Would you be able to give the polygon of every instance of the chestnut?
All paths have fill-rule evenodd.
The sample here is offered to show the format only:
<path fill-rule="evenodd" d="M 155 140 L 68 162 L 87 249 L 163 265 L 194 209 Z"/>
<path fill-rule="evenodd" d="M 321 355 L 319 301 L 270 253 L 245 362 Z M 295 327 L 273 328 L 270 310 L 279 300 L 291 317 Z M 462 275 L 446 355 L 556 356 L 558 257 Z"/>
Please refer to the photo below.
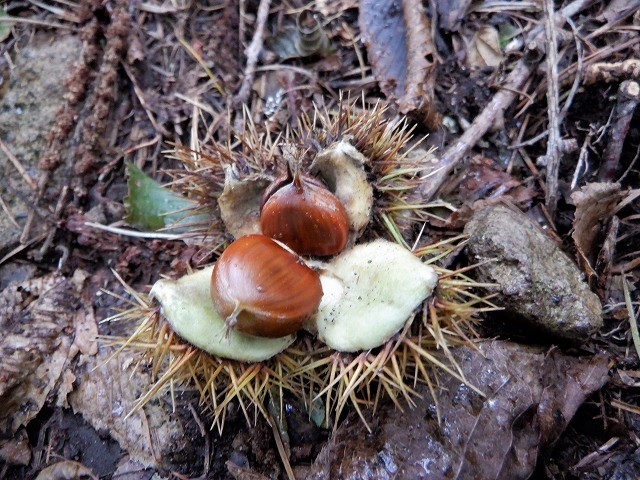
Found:
<path fill-rule="evenodd" d="M 320 180 L 296 170 L 293 174 L 289 168 L 287 174 L 274 180 L 264 193 L 261 206 L 260 223 L 263 234 L 282 242 L 298 254 L 303 255 L 329 256 L 340 252 L 347 243 L 349 231 L 349 220 L 346 210 L 338 198 L 330 192 Z"/>
<path fill-rule="evenodd" d="M 210 293 L 215 307 L 219 314 L 226 318 L 225 323 L 227 329 L 236 329 L 241 332 L 261 337 L 276 338 L 289 335 L 300 329 L 304 321 L 318 309 L 323 293 L 318 273 L 304 264 L 302 259 L 282 246 L 272 239 L 263 235 L 254 234 L 242 237 L 232 243 L 222 254 L 214 266 L 211 277 Z"/>

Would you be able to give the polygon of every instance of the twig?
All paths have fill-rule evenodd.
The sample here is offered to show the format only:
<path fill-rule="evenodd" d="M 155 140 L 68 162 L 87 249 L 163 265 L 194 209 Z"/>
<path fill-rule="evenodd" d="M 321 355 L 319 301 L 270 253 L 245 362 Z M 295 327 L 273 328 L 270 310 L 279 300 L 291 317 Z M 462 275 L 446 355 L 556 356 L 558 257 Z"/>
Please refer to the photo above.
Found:
<path fill-rule="evenodd" d="M 595 63 L 588 66 L 584 73 L 584 84 L 588 85 L 599 82 L 604 82 L 609 83 L 621 79 L 627 79 L 640 78 L 640 59 L 629 59 L 621 62 L 611 63 Z"/>
<path fill-rule="evenodd" d="M 36 185 L 33 179 L 26 170 L 24 166 L 20 162 L 13 154 L 2 140 L 0 140 L 0 148 L 7 157 L 18 171 L 24 180 L 29 186 L 32 190 L 36 190 Z"/>
<path fill-rule="evenodd" d="M 57 229 L 57 223 L 62 215 L 63 209 L 66 204 L 68 195 L 70 190 L 68 185 L 64 185 L 62 189 L 57 203 L 52 215 L 53 216 L 54 224 L 49 231 L 45 240 L 39 251 L 34 254 L 34 259 L 41 261 L 53 242 Z"/>
<path fill-rule="evenodd" d="M 545 22 L 545 34 L 547 41 L 546 65 L 547 69 L 547 98 L 549 125 L 546 157 L 547 169 L 546 179 L 547 191 L 545 197 L 545 204 L 552 219 L 555 215 L 558 197 L 558 177 L 560 161 L 559 105 L 559 85 L 557 63 L 557 35 L 555 23 L 553 0 L 544 0 Z"/>
<path fill-rule="evenodd" d="M 625 302 L 627 309 L 629 317 L 630 326 L 632 337 L 636 352 L 640 358 L 640 335 L 637 322 L 636 316 L 631 299 L 629 285 L 626 277 L 623 271 L 622 277 L 623 279 L 623 289 Z"/>
<path fill-rule="evenodd" d="M 75 26 L 69 25 L 44 21 L 31 18 L 15 17 L 11 16 L 4 16 L 0 18 L 0 23 L 21 23 L 42 26 L 53 28 L 64 29 L 71 30 L 75 32 L 79 30 Z"/>
<path fill-rule="evenodd" d="M 560 113 L 560 118 L 563 120 L 566 116 L 567 112 L 571 105 L 579 87 L 583 73 L 583 54 L 581 40 L 578 35 L 578 31 L 573 20 L 567 17 L 567 22 L 570 26 L 572 30 L 575 41 L 577 60 L 577 68 L 575 77 L 569 94 L 564 104 Z"/>
<path fill-rule="evenodd" d="M 634 81 L 625 81 L 619 86 L 617 102 L 614 109 L 613 122 L 603 157 L 603 163 L 598 175 L 600 182 L 606 182 L 613 181 L 615 177 L 624 142 L 627 134 L 634 111 L 640 100 L 640 85 Z"/>
<path fill-rule="evenodd" d="M 532 138 L 531 139 L 508 146 L 507 148 L 512 149 L 517 149 L 526 146 L 530 146 L 535 144 L 539 141 L 543 139 L 544 137 L 548 136 L 548 129 L 545 129 L 544 131 Z"/>
<path fill-rule="evenodd" d="M 13 225 L 15 228 L 19 230 L 21 228 L 19 224 L 16 220 L 13 213 L 9 207 L 4 201 L 1 195 L 0 196 L 0 206 L 9 220 Z"/>
<path fill-rule="evenodd" d="M 589 143 L 591 139 L 591 132 L 585 139 L 581 148 L 577 164 L 574 173 L 571 184 L 571 190 L 573 191 L 576 187 L 579 180 L 581 176 L 586 175 L 589 167 L 588 158 L 588 149 Z M 581 172 L 584 167 L 584 174 Z"/>
<path fill-rule="evenodd" d="M 244 78 L 240 89 L 234 99 L 234 103 L 238 105 L 246 102 L 249 96 L 254 77 L 259 54 L 263 46 L 264 31 L 269 12 L 271 0 L 260 0 L 256 21 L 256 26 L 253 38 L 246 52 L 247 58 L 247 62 L 244 74 Z"/>
<path fill-rule="evenodd" d="M 183 234 L 173 234 L 158 232 L 140 232 L 123 228 L 115 227 L 92 222 L 85 222 L 84 225 L 88 227 L 109 232 L 110 233 L 137 238 L 153 239 L 176 240 L 181 240 L 187 237 Z"/>
<path fill-rule="evenodd" d="M 195 421 L 199 428 L 201 435 L 205 440 L 204 464 L 203 467 L 203 476 L 206 477 L 210 470 L 210 439 L 207 431 L 204 424 L 192 403 L 188 403 L 188 407 Z"/>
<path fill-rule="evenodd" d="M 635 164 L 640 157 L 640 143 L 636 149 L 636 153 L 634 157 L 625 171 L 622 175 L 617 181 L 621 183 L 626 177 L 633 168 L 634 168 Z"/>
<path fill-rule="evenodd" d="M 152 125 L 157 133 L 165 137 L 169 136 L 169 133 L 164 126 L 157 122 L 145 98 L 144 93 L 140 87 L 136 78 L 130 68 L 125 62 L 121 62 L 125 72 L 132 84 L 136 96 Z"/>
<path fill-rule="evenodd" d="M 421 193 L 424 199 L 428 201 L 435 195 L 447 177 L 494 123 L 495 118 L 505 110 L 513 101 L 520 90 L 535 68 L 537 64 L 532 64 L 526 59 L 521 59 L 515 65 L 513 69 L 506 79 L 504 87 L 497 92 L 469 127 L 456 142 L 445 150 L 440 158 L 440 169 L 430 177 L 430 181 L 423 184 Z M 594 0 L 575 0 L 557 13 L 555 19 L 557 23 L 563 22 L 566 17 L 572 16 L 592 4 Z M 532 30 L 530 39 L 524 44 L 529 44 L 543 34 L 542 27 Z"/>

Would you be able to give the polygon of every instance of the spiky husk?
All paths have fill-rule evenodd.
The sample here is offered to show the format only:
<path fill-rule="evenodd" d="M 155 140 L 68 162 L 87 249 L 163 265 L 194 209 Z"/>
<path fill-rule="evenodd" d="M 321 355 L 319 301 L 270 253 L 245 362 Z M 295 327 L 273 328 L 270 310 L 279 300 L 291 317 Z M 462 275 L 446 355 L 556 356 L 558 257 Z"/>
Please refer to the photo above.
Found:
<path fill-rule="evenodd" d="M 420 203 L 419 188 L 423 173 L 431 160 L 430 152 L 412 153 L 409 145 L 412 130 L 405 121 L 390 121 L 385 105 L 379 103 L 368 109 L 360 108 L 357 102 L 341 102 L 335 111 L 319 110 L 298 119 L 299 128 L 276 137 L 259 131 L 246 113 L 242 131 L 224 141 L 205 146 L 177 147 L 169 154 L 185 167 L 167 172 L 173 177 L 170 188 L 198 201 L 197 210 L 209 212 L 211 222 L 192 226 L 190 236 L 205 235 L 208 241 L 203 243 L 203 258 L 219 253 L 230 238 L 225 232 L 217 206 L 217 199 L 224 187 L 225 167 L 232 167 L 241 179 L 256 176 L 274 177 L 285 169 L 285 150 L 293 150 L 303 168 L 308 167 L 316 154 L 330 144 L 346 137 L 369 161 L 367 168 L 375 190 L 375 205 L 366 237 L 386 236 L 407 247 L 410 240 L 416 246 L 414 253 L 428 263 L 433 263 L 441 278 L 434 295 L 413 318 L 408 319 L 404 329 L 378 348 L 356 354 L 336 353 L 308 334 L 301 333 L 297 342 L 268 361 L 250 364 L 214 357 L 191 346 L 172 332 L 150 298 L 129 290 L 136 302 L 133 307 L 112 319 L 135 319 L 141 323 L 130 338 L 109 339 L 123 349 L 140 353 L 139 360 L 150 363 L 156 380 L 138 403 L 138 408 L 163 389 L 194 388 L 200 392 L 201 402 L 211 414 L 213 424 L 221 430 L 225 421 L 226 405 L 237 401 L 250 424 L 257 414 L 268 416 L 264 406 L 265 397 L 274 387 L 306 402 L 310 411 L 321 402 L 327 425 L 336 424 L 346 408 L 354 408 L 365 423 L 383 399 L 389 399 L 400 408 L 411 406 L 419 384 L 426 384 L 436 400 L 435 383 L 439 371 L 465 380 L 448 349 L 453 345 L 467 343 L 476 336 L 474 325 L 481 312 L 497 308 L 488 299 L 477 295 L 479 285 L 465 275 L 466 270 L 452 271 L 440 268 L 434 263 L 460 248 L 465 239 L 457 237 L 432 245 L 420 246 L 420 227 L 431 217 L 430 206 L 443 206 Z"/>
<path fill-rule="evenodd" d="M 379 348 L 355 354 L 335 352 L 308 334 L 302 334 L 296 343 L 267 361 L 249 364 L 213 356 L 194 347 L 173 333 L 151 298 L 126 288 L 135 299 L 133 306 L 107 320 L 132 320 L 138 322 L 137 330 L 128 338 L 102 338 L 110 343 L 137 356 L 139 363 L 150 366 L 155 381 L 134 407 L 139 409 L 154 396 L 168 389 L 172 392 L 178 388 L 194 388 L 199 392 L 202 405 L 211 414 L 212 425 L 221 431 L 225 422 L 227 407 L 230 402 L 237 402 L 249 423 L 254 423 L 256 414 L 267 416 L 264 405 L 266 395 L 274 388 L 288 392 L 308 405 L 309 410 L 320 402 L 323 406 L 326 424 L 335 426 L 346 408 L 354 408 L 365 423 L 383 399 L 389 399 L 399 408 L 412 405 L 418 384 L 426 384 L 436 399 L 434 379 L 438 370 L 466 381 L 449 352 L 450 346 L 467 343 L 476 335 L 473 328 L 480 312 L 495 309 L 489 298 L 479 297 L 474 291 L 481 286 L 468 278 L 463 271 L 452 271 L 435 267 L 441 279 L 434 297 L 412 318 L 408 319 L 404 329 Z M 459 242 L 454 244 L 440 244 L 420 252 L 435 261 L 441 256 L 433 253 L 445 248 L 449 253 L 459 246 Z"/>
<path fill-rule="evenodd" d="M 405 120 L 395 120 L 388 118 L 387 106 L 380 102 L 368 109 L 361 108 L 357 101 L 341 101 L 335 111 L 314 109 L 313 115 L 302 115 L 298 120 L 298 129 L 277 136 L 260 133 L 247 112 L 242 131 L 234 133 L 227 141 L 194 148 L 179 146 L 167 153 L 186 168 L 166 171 L 174 178 L 169 187 L 198 201 L 198 212 L 207 211 L 211 216 L 212 222 L 192 225 L 192 234 L 206 235 L 217 244 L 224 244 L 223 228 L 216 202 L 217 198 L 223 190 L 225 177 L 224 166 L 231 166 L 241 179 L 256 175 L 273 177 L 284 172 L 290 150 L 303 167 L 308 167 L 319 151 L 342 138 L 347 138 L 369 161 L 367 168 L 373 183 L 376 201 L 372 219 L 373 227 L 387 232 L 393 239 L 406 246 L 412 234 L 411 227 L 422 223 L 434 215 L 428 209 L 441 204 L 420 203 L 419 184 L 424 180 L 422 176 L 432 158 L 430 151 L 412 155 L 411 139 L 413 130 Z"/>

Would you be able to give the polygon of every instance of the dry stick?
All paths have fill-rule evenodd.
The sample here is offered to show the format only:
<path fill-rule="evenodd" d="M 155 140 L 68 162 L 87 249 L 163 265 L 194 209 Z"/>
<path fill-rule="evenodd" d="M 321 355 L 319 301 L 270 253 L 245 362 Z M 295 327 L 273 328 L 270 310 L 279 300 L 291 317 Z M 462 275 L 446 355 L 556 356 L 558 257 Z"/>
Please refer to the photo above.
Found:
<path fill-rule="evenodd" d="M 14 166 L 23 179 L 33 191 L 36 189 L 36 185 L 33 179 L 27 171 L 26 169 L 5 144 L 1 139 L 0 142 L 0 149 L 7 157 Z"/>
<path fill-rule="evenodd" d="M 551 218 L 555 216 L 558 197 L 558 177 L 560 161 L 560 152 L 559 109 L 559 86 L 557 62 L 557 34 L 554 19 L 554 7 L 553 0 L 544 0 L 546 46 L 547 52 L 546 60 L 547 74 L 547 98 L 549 123 L 546 158 L 547 170 L 546 180 L 547 188 L 545 199 L 545 204 Z"/>
<path fill-rule="evenodd" d="M 482 137 L 493 123 L 498 114 L 503 112 L 513 101 L 521 88 L 536 66 L 535 64 L 529 64 L 526 59 L 521 59 L 516 63 L 514 68 L 508 76 L 502 89 L 496 93 L 480 114 L 476 117 L 471 125 L 454 144 L 445 150 L 440 158 L 440 166 L 438 170 L 429 176 L 429 181 L 423 183 L 422 192 L 423 198 L 428 201 L 435 195 L 447 177 L 469 151 Z M 592 4 L 595 0 L 576 0 L 565 7 L 557 13 L 555 18 L 557 23 L 562 23 L 566 17 L 570 17 Z M 543 35 L 543 29 L 539 27 L 533 30 L 525 44 L 529 45 Z"/>
<path fill-rule="evenodd" d="M 251 42 L 247 50 L 247 62 L 244 74 L 244 78 L 240 89 L 234 99 L 234 104 L 239 105 L 246 102 L 249 96 L 254 77 L 259 54 L 262 49 L 263 45 L 264 28 L 268 17 L 270 6 L 270 0 L 261 0 L 258 9 L 255 32 Z"/>
<path fill-rule="evenodd" d="M 587 85 L 599 82 L 612 82 L 619 79 L 630 78 L 640 78 L 640 59 L 633 58 L 621 62 L 609 63 L 605 62 L 592 64 L 586 69 L 584 77 L 584 84 Z"/>
<path fill-rule="evenodd" d="M 634 111 L 640 100 L 640 85 L 635 81 L 625 81 L 620 84 L 616 106 L 614 107 L 613 121 L 603 158 L 603 163 L 598 176 L 600 182 L 609 182 L 614 181 L 619 161 L 622 151 L 624 143 Z"/>

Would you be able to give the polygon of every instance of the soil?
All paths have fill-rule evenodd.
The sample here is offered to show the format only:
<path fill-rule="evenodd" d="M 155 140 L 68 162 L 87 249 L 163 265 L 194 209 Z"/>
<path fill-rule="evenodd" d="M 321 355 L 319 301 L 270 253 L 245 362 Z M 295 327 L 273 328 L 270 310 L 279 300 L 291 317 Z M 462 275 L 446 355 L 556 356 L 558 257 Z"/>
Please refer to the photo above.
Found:
<path fill-rule="evenodd" d="M 640 477 L 640 407 L 636 391 L 640 374 L 640 339 L 635 338 L 640 264 L 637 259 L 640 109 L 627 107 L 628 125 L 624 127 L 619 86 L 623 81 L 639 81 L 638 1 L 587 2 L 566 22 L 557 23 L 560 119 L 555 127 L 549 123 L 547 37 L 532 34 L 545 17 L 543 9 L 496 12 L 490 6 L 461 1 L 418 3 L 427 17 L 396 14 L 417 2 L 397 0 L 388 10 L 408 52 L 419 48 L 423 59 L 382 67 L 376 33 L 384 27 L 358 15 L 360 8 L 376 9 L 376 2 L 317 2 L 313 13 L 330 45 L 306 50 L 285 35 L 286 56 L 266 41 L 282 32 L 295 32 L 297 14 L 311 7 L 300 1 L 271 3 L 266 24 L 261 26 L 260 2 L 152 2 L 104 1 L 27 3 L 15 0 L 0 7 L 0 328 L 0 431 L 0 479 L 74 478 L 47 473 L 46 468 L 67 460 L 77 462 L 97 479 L 197 478 L 320 478 L 361 460 L 373 473 L 402 468 L 379 454 L 387 436 L 403 434 L 383 422 L 399 415 L 388 401 L 377 423 L 379 436 L 365 431 L 352 409 L 338 433 L 310 419 L 307 405 L 285 394 L 280 400 L 287 427 L 289 470 L 272 426 L 261 415 L 249 426 L 239 403 L 228 404 L 223 432 L 211 428 L 210 416 L 195 391 L 179 388 L 159 395 L 138 412 L 132 407 L 157 375 L 148 362 L 138 363 L 124 354 L 113 359 L 109 338 L 126 337 L 136 327 L 127 322 L 100 322 L 130 306 L 124 284 L 144 293 L 163 275 L 175 278 L 216 259 L 218 245 L 204 250 L 181 240 L 133 237 L 92 227 L 86 223 L 126 227 L 127 161 L 160 182 L 169 182 L 185 165 L 166 151 L 179 144 L 194 148 L 229 141 L 234 131 L 275 138 L 279 132 L 300 128 L 299 114 L 338 107 L 341 92 L 371 107 L 380 100 L 389 106 L 384 118 L 407 121 L 414 130 L 411 144 L 421 152 L 437 146 L 432 169 L 447 174 L 419 177 L 437 186 L 413 189 L 415 204 L 428 213 L 402 233 L 433 242 L 459 234 L 476 210 L 499 203 L 524 211 L 578 265 L 601 302 L 604 327 L 561 350 L 566 358 L 608 358 L 609 382 L 580 392 L 580 407 L 572 405 L 560 427 L 513 478 L 503 471 L 490 478 L 588 479 Z M 593 197 L 574 201 L 572 193 L 596 183 L 620 183 L 619 202 L 595 213 L 586 209 Z M 520 335 L 487 314 L 477 334 L 541 344 L 542 359 L 556 342 L 542 335 Z M 554 153 L 546 141 L 549 128 L 557 128 L 561 141 L 554 152 L 561 158 L 556 205 L 549 204 L 547 171 Z M 483 120 L 487 104 L 507 91 L 515 97 Z M 355 432 L 366 437 L 361 458 L 348 457 Z M 428 448 L 429 439 L 403 445 L 402 458 L 415 458 L 410 449 Z M 522 83 L 511 83 L 522 61 L 530 71 Z M 500 37 L 496 48 L 475 32 L 489 30 Z M 457 253 L 446 261 L 464 269 L 469 258 Z M 611 144 L 618 141 L 620 154 L 612 160 Z M 529 442 L 539 432 L 527 429 Z M 452 150 L 461 137 L 468 143 Z M 247 81 L 250 93 L 240 95 Z"/>

